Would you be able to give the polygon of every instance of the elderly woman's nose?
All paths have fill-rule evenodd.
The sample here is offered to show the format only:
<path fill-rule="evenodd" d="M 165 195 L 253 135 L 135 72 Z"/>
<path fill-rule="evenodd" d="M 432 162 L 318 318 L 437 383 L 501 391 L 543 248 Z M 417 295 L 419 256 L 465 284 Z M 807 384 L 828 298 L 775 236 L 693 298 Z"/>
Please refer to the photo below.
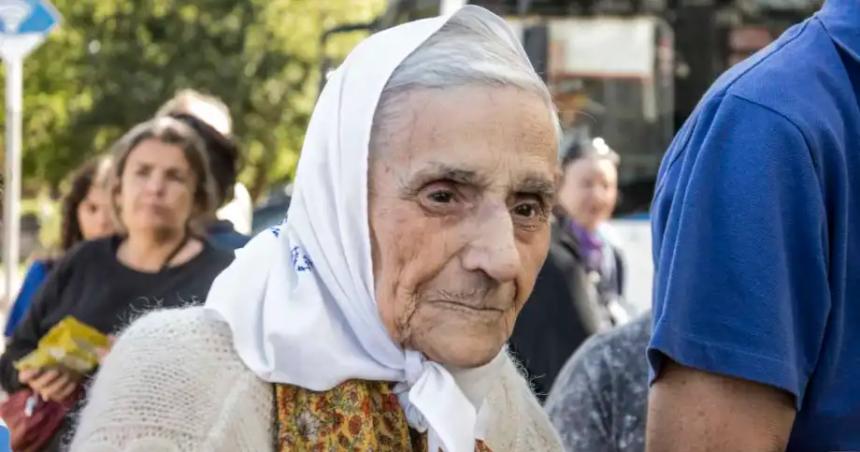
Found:
<path fill-rule="evenodd" d="M 485 216 L 483 220 L 476 222 L 475 230 L 471 231 L 474 238 L 466 248 L 462 260 L 464 268 L 471 271 L 482 271 L 493 279 L 500 282 L 509 281 L 515 279 L 519 271 L 520 265 L 520 256 L 516 244 L 513 222 L 507 210 L 496 209 L 492 215 Z"/>

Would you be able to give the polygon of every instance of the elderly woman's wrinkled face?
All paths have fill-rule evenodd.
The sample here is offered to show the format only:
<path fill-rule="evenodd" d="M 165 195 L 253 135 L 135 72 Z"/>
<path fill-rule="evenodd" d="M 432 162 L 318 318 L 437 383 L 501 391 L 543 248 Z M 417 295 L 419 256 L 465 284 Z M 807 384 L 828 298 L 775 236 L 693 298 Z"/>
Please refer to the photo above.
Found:
<path fill-rule="evenodd" d="M 557 180 L 556 137 L 548 106 L 539 96 L 514 88 L 471 87 L 441 90 L 414 90 L 397 98 L 400 110 L 394 119 L 390 117 L 374 139 L 371 152 L 369 208 L 376 295 L 380 315 L 390 335 L 403 346 L 422 352 L 433 361 L 460 367 L 476 367 L 493 359 L 510 336 L 518 314 L 529 295 L 548 251 L 550 234 L 549 219 Z"/>

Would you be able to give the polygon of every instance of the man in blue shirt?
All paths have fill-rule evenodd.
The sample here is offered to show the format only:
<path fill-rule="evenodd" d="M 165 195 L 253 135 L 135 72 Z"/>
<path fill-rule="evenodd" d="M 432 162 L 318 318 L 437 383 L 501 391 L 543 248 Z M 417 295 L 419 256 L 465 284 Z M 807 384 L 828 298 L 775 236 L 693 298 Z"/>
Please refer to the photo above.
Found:
<path fill-rule="evenodd" d="M 805 451 L 860 451 L 860 0 L 830 0 L 818 14 L 791 29 L 771 46 L 729 71 L 715 83 L 675 139 L 663 161 L 653 207 L 655 277 L 652 339 L 648 351 L 652 382 L 648 419 L 648 450 Z"/>

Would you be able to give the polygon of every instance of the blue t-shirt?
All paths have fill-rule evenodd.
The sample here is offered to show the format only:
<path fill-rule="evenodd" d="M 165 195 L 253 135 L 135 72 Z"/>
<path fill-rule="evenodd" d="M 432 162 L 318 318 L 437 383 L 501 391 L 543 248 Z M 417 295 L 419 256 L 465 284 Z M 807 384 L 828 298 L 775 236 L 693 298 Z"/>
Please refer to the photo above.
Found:
<path fill-rule="evenodd" d="M 9 312 L 6 325 L 4 329 L 4 336 L 8 338 L 12 336 L 17 326 L 23 319 L 29 311 L 32 300 L 46 278 L 53 264 L 49 261 L 35 260 L 27 272 L 18 294 Z"/>
<path fill-rule="evenodd" d="M 767 384 L 794 394 L 798 411 L 788 450 L 795 451 L 860 450 L 860 0 L 830 0 L 818 14 L 787 31 L 778 41 L 720 77 L 675 138 L 662 164 L 652 211 L 656 273 L 654 290 L 653 335 L 648 352 L 653 381 L 667 357 L 686 366 Z"/>

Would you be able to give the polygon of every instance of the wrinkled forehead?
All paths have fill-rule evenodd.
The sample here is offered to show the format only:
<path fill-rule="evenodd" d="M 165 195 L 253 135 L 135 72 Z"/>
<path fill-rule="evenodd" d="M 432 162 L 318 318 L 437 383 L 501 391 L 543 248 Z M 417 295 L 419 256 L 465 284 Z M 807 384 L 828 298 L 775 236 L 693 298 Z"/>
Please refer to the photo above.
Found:
<path fill-rule="evenodd" d="M 371 176 L 399 181 L 429 179 L 443 179 L 487 187 L 511 187 L 527 185 L 539 191 L 552 191 L 558 175 L 557 140 L 551 109 L 540 95 L 510 86 L 480 86 L 469 85 L 443 90 L 433 89 L 413 90 L 397 97 L 398 107 L 384 119 L 384 124 L 375 129 L 371 152 Z"/>

